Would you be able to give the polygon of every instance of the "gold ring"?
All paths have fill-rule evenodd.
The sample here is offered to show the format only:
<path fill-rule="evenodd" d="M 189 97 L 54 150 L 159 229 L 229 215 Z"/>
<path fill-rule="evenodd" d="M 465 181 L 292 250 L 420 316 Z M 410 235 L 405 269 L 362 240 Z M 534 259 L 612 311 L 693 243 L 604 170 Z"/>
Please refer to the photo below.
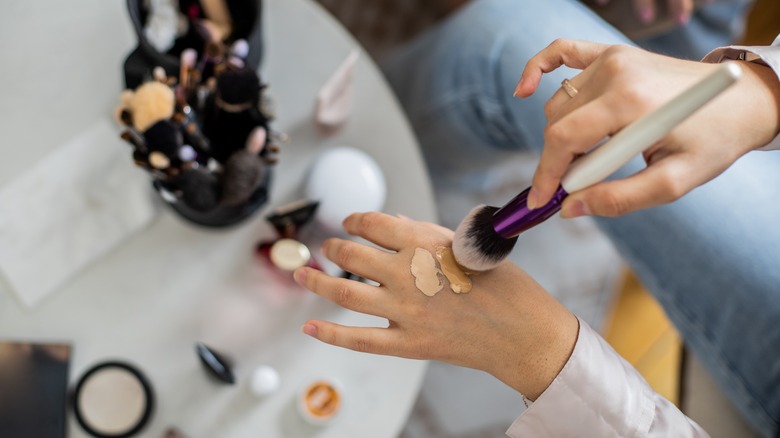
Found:
<path fill-rule="evenodd" d="M 561 84 L 561 86 L 565 92 L 569 95 L 569 97 L 573 98 L 578 94 L 578 90 L 571 83 L 569 79 L 564 79 Z"/>

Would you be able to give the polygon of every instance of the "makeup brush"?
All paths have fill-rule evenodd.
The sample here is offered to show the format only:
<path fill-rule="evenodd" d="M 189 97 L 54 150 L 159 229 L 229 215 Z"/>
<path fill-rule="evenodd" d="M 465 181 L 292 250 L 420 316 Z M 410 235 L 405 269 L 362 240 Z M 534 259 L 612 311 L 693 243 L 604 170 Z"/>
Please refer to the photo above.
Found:
<path fill-rule="evenodd" d="M 246 149 L 242 149 L 233 153 L 227 161 L 224 167 L 224 174 L 222 186 L 222 191 L 221 204 L 228 206 L 234 206 L 242 204 L 249 200 L 262 181 L 265 165 L 258 155 Z"/>
<path fill-rule="evenodd" d="M 188 206 L 194 210 L 201 212 L 208 212 L 214 209 L 218 206 L 220 199 L 220 191 L 219 182 L 216 176 L 201 168 L 193 168 L 184 170 L 176 179 L 175 184 L 181 192 L 181 200 Z"/>
<path fill-rule="evenodd" d="M 230 52 L 229 63 L 235 67 L 239 68 L 243 68 L 245 65 L 245 60 L 248 55 L 249 51 L 249 46 L 246 40 L 240 39 L 235 41 L 231 48 Z"/>
<path fill-rule="evenodd" d="M 724 63 L 717 70 L 664 105 L 632 123 L 613 136 L 604 144 L 572 163 L 551 200 L 544 206 L 534 209 L 529 209 L 526 202 L 530 187 L 519 194 L 501 208 L 481 205 L 472 210 L 457 228 L 453 242 L 453 252 L 458 263 L 469 270 L 482 271 L 493 269 L 505 259 L 513 248 L 520 233 L 544 221 L 560 210 L 563 201 L 570 194 L 600 182 L 640 153 L 660 140 L 684 120 L 735 82 L 741 74 L 741 68 L 735 63 Z"/>
<path fill-rule="evenodd" d="M 191 70 L 193 70 L 197 61 L 197 52 L 193 49 L 186 49 L 181 53 L 180 60 L 179 85 L 185 92 L 190 90 L 191 82 L 189 77 Z"/>

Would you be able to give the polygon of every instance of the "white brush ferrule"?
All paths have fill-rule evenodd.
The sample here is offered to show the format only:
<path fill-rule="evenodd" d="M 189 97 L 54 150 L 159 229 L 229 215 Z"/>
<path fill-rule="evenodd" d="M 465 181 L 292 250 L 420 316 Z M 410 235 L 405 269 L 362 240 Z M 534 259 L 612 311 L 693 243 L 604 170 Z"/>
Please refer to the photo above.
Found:
<path fill-rule="evenodd" d="M 664 105 L 629 125 L 591 152 L 573 162 L 561 182 L 564 189 L 570 194 L 602 181 L 634 157 L 660 140 L 672 130 L 699 109 L 734 83 L 743 74 L 737 63 L 729 62 L 723 64 L 714 72 Z"/>

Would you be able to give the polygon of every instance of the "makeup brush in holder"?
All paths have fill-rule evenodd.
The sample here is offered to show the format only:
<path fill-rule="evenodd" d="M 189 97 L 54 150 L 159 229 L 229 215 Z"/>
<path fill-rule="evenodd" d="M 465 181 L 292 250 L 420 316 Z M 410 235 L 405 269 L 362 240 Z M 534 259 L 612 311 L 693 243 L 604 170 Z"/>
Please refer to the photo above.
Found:
<path fill-rule="evenodd" d="M 208 26 L 202 24 L 217 20 L 205 14 L 208 9 L 226 10 L 229 16 L 231 30 L 225 40 L 228 45 L 243 39 L 247 44 L 247 51 L 243 58 L 247 67 L 257 70 L 261 63 L 264 51 L 263 43 L 262 20 L 263 5 L 261 0 L 178 0 L 178 7 L 171 11 L 162 11 L 158 14 L 143 0 L 126 0 L 128 12 L 138 41 L 137 46 L 127 57 L 124 64 L 125 86 L 129 89 L 135 89 L 151 76 L 154 67 L 161 67 L 169 77 L 179 75 L 181 52 L 187 48 L 194 48 L 200 55 L 207 50 Z M 179 16 L 179 20 L 163 20 L 164 12 L 169 16 Z M 188 23 L 183 34 L 178 22 Z M 169 46 L 166 51 L 157 48 Z"/>
<path fill-rule="evenodd" d="M 261 4 L 256 0 L 187 0 L 151 3 L 150 8 L 173 8 L 165 11 L 144 10 L 138 0 L 128 0 L 128 9 L 139 39 L 139 46 L 130 56 L 125 66 L 125 78 L 128 85 L 141 81 L 136 91 L 124 91 L 116 117 L 126 128 L 121 137 L 133 146 L 133 158 L 136 164 L 148 172 L 159 195 L 175 211 L 190 222 L 209 227 L 225 227 L 239 222 L 250 216 L 267 202 L 276 156 L 285 137 L 270 128 L 272 117 L 264 108 L 266 88 L 257 74 L 262 42 L 259 29 Z M 164 12 L 169 12 L 188 22 L 188 30 L 170 29 L 157 18 L 168 16 Z M 212 17 L 201 12 L 216 9 L 230 14 L 216 14 Z M 249 41 L 237 37 L 248 35 Z M 140 52 L 145 56 L 133 60 Z"/>

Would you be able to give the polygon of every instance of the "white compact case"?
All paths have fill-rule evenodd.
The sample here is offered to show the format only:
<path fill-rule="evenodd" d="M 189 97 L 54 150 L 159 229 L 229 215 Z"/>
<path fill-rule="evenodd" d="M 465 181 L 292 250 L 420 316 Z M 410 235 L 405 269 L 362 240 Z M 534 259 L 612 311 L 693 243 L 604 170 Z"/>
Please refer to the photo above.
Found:
<path fill-rule="evenodd" d="M 313 164 L 305 189 L 306 198 L 320 202 L 316 217 L 318 222 L 330 232 L 342 232 L 342 220 L 353 213 L 358 212 L 379 211 L 383 209 L 387 193 L 387 188 L 383 172 L 375 160 L 363 151 L 349 147 L 339 147 L 322 153 Z"/>

